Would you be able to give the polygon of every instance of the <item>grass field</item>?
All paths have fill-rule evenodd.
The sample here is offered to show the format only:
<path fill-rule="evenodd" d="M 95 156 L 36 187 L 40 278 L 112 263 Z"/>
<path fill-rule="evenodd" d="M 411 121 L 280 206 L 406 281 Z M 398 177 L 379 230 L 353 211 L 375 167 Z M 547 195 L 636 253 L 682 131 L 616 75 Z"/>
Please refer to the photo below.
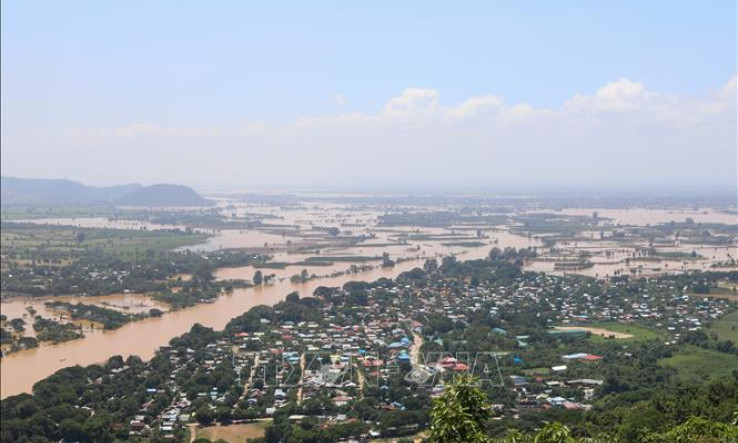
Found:
<path fill-rule="evenodd" d="M 48 207 L 10 206 L 3 206 L 2 211 L 2 220 L 9 220 L 51 218 L 82 217 L 96 217 L 107 216 L 116 214 L 115 208 L 105 207 L 94 207 L 84 206 L 78 207 L 70 206 Z"/>
<path fill-rule="evenodd" d="M 202 428 L 196 428 L 196 438 L 206 438 L 212 441 L 216 441 L 221 439 L 230 443 L 244 443 L 249 438 L 259 438 L 265 436 L 265 429 L 271 424 L 271 420 L 265 420 L 244 424 L 234 424 L 226 426 L 213 426 Z"/>
<path fill-rule="evenodd" d="M 673 368 L 677 370 L 677 378 L 688 383 L 700 383 L 704 381 L 726 377 L 730 376 L 731 372 L 738 368 L 738 356 L 700 348 L 695 346 L 688 345 L 683 347 L 676 353 L 672 357 L 660 360 L 659 364 Z"/>
<path fill-rule="evenodd" d="M 585 325 L 587 327 L 600 329 L 632 335 L 634 337 L 617 339 L 619 341 L 629 341 L 644 340 L 657 339 L 665 337 L 665 332 L 633 324 L 617 322 L 600 322 L 598 323 L 589 323 Z M 598 341 L 608 340 L 601 336 L 593 334 L 589 340 Z"/>
<path fill-rule="evenodd" d="M 526 376 L 545 375 L 551 372 L 551 370 L 547 367 L 536 367 L 538 368 L 525 369 L 522 371 Z"/>
<path fill-rule="evenodd" d="M 202 243 L 209 236 L 199 233 L 171 232 L 155 230 L 137 230 L 99 229 L 16 224 L 14 225 L 4 225 L 0 233 L 0 252 L 11 261 L 16 261 L 20 264 L 31 258 L 38 260 L 67 260 L 83 256 L 89 251 L 100 250 L 104 253 L 124 259 L 139 258 L 146 250 L 167 251 L 178 247 Z"/>
<path fill-rule="evenodd" d="M 738 344 L 738 310 L 737 310 L 723 316 L 709 326 L 708 333 L 715 332 L 720 340 L 732 340 L 733 342 Z"/>

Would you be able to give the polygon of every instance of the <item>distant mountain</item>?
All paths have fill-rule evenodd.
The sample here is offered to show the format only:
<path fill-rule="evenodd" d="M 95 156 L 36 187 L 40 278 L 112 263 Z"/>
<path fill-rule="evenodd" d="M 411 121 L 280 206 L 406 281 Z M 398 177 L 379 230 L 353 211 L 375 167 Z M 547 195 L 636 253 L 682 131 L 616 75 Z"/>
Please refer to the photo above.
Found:
<path fill-rule="evenodd" d="M 150 186 L 144 187 L 129 194 L 117 199 L 114 203 L 121 206 L 208 206 L 214 203 L 210 200 L 206 199 L 201 196 L 192 189 L 182 185 L 159 184 Z"/>
<path fill-rule="evenodd" d="M 88 186 L 81 183 L 65 179 L 33 179 L 2 176 L 0 180 L 0 205 L 79 205 L 83 206 L 112 204 L 126 206 L 205 206 L 213 203 L 209 200 L 205 199 L 189 187 L 177 185 L 157 185 L 145 187 L 139 184 L 133 184 L 103 187 Z"/>
<path fill-rule="evenodd" d="M 78 205 L 107 204 L 117 199 L 141 189 L 141 185 L 135 184 L 105 187 L 91 187 L 74 181 L 63 179 L 32 179 L 9 177 L 0 177 L 0 201 L 3 205 L 12 204 Z"/>

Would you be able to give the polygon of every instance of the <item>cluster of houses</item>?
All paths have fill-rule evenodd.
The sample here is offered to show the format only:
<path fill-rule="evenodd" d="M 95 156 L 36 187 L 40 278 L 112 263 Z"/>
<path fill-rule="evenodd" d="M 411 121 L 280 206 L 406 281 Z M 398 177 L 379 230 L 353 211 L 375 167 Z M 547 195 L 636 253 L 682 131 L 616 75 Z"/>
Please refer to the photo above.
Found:
<path fill-rule="evenodd" d="M 208 373 L 227 363 L 233 372 L 233 383 L 241 386 L 236 401 L 227 402 L 234 389 L 212 386 L 195 393 L 195 397 L 206 401 L 214 409 L 229 404 L 235 409 L 252 411 L 251 417 L 268 417 L 289 404 L 303 404 L 312 398 L 330 404 L 336 413 L 322 418 L 332 423 L 350 420 L 352 405 L 368 395 L 389 390 L 392 376 L 407 374 L 405 379 L 414 390 L 433 396 L 441 395 L 451 374 L 475 370 L 473 356 L 467 358 L 447 352 L 422 355 L 421 348 L 425 342 L 443 350 L 450 338 L 440 332 L 426 330 L 428 318 L 440 318 L 454 325 L 466 325 L 471 317 L 484 313 L 500 325 L 490 330 L 503 346 L 500 356 L 528 347 L 532 339 L 501 319 L 511 310 L 546 308 L 547 321 L 552 325 L 586 325 L 595 321 L 635 322 L 665 331 L 667 340 L 676 340 L 683 331 L 698 328 L 731 309 L 729 302 L 721 299 L 688 296 L 670 286 L 651 285 L 625 296 L 617 282 L 601 291 L 592 280 L 554 277 L 541 274 L 523 274 L 511 285 L 472 285 L 432 278 L 424 285 L 417 286 L 401 281 L 364 289 L 365 303 L 350 303 L 343 290 L 337 290 L 330 299 L 322 299 L 318 306 L 322 319 L 310 321 L 276 321 L 261 317 L 258 330 L 230 332 L 205 346 L 206 358 L 199 356 L 198 367 Z M 503 375 L 499 368 L 500 386 L 515 393 L 515 404 L 494 405 L 500 413 L 557 408 L 586 410 L 603 381 L 596 378 L 573 377 L 568 369 L 573 365 L 598 365 L 604 357 L 586 352 L 566 353 L 543 374 Z M 177 428 L 197 418 L 191 405 L 193 394 L 178 386 L 178 374 L 193 363 L 198 350 L 188 349 L 184 353 L 163 347 L 159 353 L 168 356 L 173 367 L 169 383 L 174 400 L 152 420 L 144 420 L 149 403 L 141 405 L 141 414 L 129 423 L 133 434 L 144 433 L 153 422 L 162 436 L 173 435 Z M 579 340 L 588 336 L 584 329 L 546 330 L 553 338 Z M 375 403 L 380 410 L 404 409 L 402 402 L 381 398 Z M 523 362 L 514 356 L 515 364 Z"/>

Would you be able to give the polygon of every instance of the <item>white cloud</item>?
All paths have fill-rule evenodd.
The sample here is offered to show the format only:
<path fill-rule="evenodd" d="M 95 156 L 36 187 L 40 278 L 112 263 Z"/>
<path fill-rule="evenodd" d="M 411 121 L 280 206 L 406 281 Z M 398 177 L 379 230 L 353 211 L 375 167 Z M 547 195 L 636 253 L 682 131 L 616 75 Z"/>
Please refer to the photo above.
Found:
<path fill-rule="evenodd" d="M 407 88 L 399 95 L 388 100 L 380 112 L 372 115 L 358 112 L 326 116 L 304 116 L 294 124 L 298 128 L 381 126 L 434 126 L 439 124 L 452 125 L 472 120 L 482 121 L 486 124 L 502 124 L 519 123 L 532 118 L 556 119 L 560 124 L 563 119 L 591 120 L 616 119 L 620 122 L 630 120 L 637 125 L 660 124 L 689 125 L 698 123 L 710 115 L 729 111 L 735 108 L 735 76 L 716 94 L 698 101 L 648 90 L 644 84 L 625 78 L 606 84 L 591 94 L 576 94 L 557 109 L 535 108 L 527 103 L 507 104 L 500 97 L 493 95 L 474 96 L 456 105 L 445 106 L 441 103 L 439 90 L 423 88 Z"/>
<path fill-rule="evenodd" d="M 503 102 L 501 98 L 491 95 L 483 95 L 485 96 L 473 97 L 458 105 L 451 107 L 446 110 L 446 113 L 450 118 L 461 119 L 470 117 L 482 112 L 502 106 Z"/>
<path fill-rule="evenodd" d="M 641 111 L 653 100 L 658 98 L 658 95 L 646 90 L 645 86 L 641 83 L 635 82 L 624 77 L 619 80 L 608 84 L 598 89 L 594 95 L 586 95 L 578 94 L 564 104 L 563 110 L 575 113 L 582 112 L 602 112 L 621 113 L 626 112 Z"/>

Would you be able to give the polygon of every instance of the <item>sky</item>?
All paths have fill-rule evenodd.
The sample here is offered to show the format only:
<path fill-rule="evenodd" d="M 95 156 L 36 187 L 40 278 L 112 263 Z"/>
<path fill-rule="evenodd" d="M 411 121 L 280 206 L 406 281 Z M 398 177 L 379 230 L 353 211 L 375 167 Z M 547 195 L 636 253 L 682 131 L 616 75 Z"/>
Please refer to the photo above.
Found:
<path fill-rule="evenodd" d="M 738 172 L 736 107 L 737 13 L 735 0 L 687 1 L 431 1 L 313 2 L 182 1 L 69 1 L 3 0 L 1 13 L 1 173 L 10 176 L 72 179 L 95 185 L 130 183 L 183 183 L 200 189 L 327 188 L 429 188 L 538 186 L 689 189 L 736 189 Z"/>

